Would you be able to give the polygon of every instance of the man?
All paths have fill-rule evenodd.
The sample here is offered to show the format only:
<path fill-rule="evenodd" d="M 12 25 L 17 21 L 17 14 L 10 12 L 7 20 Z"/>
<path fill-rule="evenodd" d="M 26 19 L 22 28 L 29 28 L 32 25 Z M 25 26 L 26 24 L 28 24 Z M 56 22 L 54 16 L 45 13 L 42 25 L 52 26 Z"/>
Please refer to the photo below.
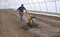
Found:
<path fill-rule="evenodd" d="M 27 15 L 27 11 L 23 4 L 21 4 L 21 6 L 16 10 L 19 12 L 20 16 L 20 22 L 22 22 L 23 18 L 24 15 L 25 17 L 24 12 L 25 9 Z M 25 18 L 26 20 L 26 17 Z"/>

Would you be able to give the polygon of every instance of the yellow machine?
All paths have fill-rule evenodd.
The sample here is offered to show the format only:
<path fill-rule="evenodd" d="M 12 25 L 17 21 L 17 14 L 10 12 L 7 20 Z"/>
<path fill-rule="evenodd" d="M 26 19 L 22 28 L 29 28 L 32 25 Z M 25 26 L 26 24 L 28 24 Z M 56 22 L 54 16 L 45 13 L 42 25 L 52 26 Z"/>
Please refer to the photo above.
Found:
<path fill-rule="evenodd" d="M 28 16 L 27 19 L 28 19 L 28 23 L 32 24 L 32 18 Z"/>
<path fill-rule="evenodd" d="M 28 18 L 28 22 L 31 26 L 33 22 L 33 18 L 35 18 L 35 17 L 31 15 L 28 14 L 30 13 L 26 14 L 27 20 Z"/>
<path fill-rule="evenodd" d="M 37 26 L 34 21 L 33 18 L 35 18 L 35 17 L 31 15 L 27 15 L 26 13 L 27 20 L 28 18 L 28 23 L 27 24 L 23 22 L 22 24 L 24 25 L 20 27 L 23 28 L 21 29 L 28 30 L 29 28 L 33 28 Z"/>
<path fill-rule="evenodd" d="M 30 26 L 30 29 L 33 25 L 33 20 L 31 19 L 35 17 L 27 16 L 28 22 L 28 24 L 25 24 L 23 21 L 23 26 L 21 26 L 22 29 L 27 30 L 29 29 Z"/>

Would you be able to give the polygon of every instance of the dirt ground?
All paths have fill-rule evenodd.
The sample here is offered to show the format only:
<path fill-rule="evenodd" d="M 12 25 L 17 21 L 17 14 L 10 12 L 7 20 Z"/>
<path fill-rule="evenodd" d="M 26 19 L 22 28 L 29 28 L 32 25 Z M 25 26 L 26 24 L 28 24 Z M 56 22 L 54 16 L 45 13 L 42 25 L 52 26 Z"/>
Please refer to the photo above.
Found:
<path fill-rule="evenodd" d="M 46 17 L 47 16 L 37 15 L 36 14 L 34 16 L 36 16 L 37 18 L 35 18 L 39 20 L 39 23 L 40 23 L 40 28 L 34 28 L 27 31 L 24 31 L 20 28 L 20 21 L 19 21 L 19 17 L 18 16 L 15 16 L 19 14 L 16 11 L 13 10 L 8 10 L 8 9 L 7 10 L 0 10 L 0 37 L 60 37 L 60 19 L 59 19 L 56 17 L 56 19 L 52 17 Z M 16 15 L 13 15 L 13 14 L 16 14 Z M 11 15 L 10 13 L 12 13 Z M 39 17 L 39 18 L 38 18 Z"/>
<path fill-rule="evenodd" d="M 33 16 L 38 17 L 36 19 L 40 21 L 50 25 L 54 27 L 59 27 L 60 29 L 60 17 L 55 17 L 43 15 L 32 14 L 30 15 L 35 15 Z M 38 16 L 36 16 L 36 15 L 37 15 Z"/>
<path fill-rule="evenodd" d="M 20 22 L 18 17 L 14 16 L 13 16 L 9 14 L 4 11 L 1 12 L 0 10 L 0 37 L 30 37 L 32 35 L 29 35 L 29 32 L 24 32 L 24 31 L 20 29 Z"/>

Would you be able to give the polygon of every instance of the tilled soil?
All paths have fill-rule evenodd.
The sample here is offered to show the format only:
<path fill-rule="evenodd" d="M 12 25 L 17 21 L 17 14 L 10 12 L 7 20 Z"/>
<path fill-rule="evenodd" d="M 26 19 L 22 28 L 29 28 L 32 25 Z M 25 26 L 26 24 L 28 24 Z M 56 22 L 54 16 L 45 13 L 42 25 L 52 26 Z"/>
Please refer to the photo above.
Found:
<path fill-rule="evenodd" d="M 60 17 L 50 16 L 43 15 L 41 14 L 42 15 L 36 14 L 29 14 L 35 16 L 37 20 L 45 23 L 50 25 L 54 27 L 59 27 L 60 29 Z"/>
<path fill-rule="evenodd" d="M 0 37 L 30 37 L 32 35 L 29 35 L 29 32 L 24 32 L 24 31 L 20 29 L 20 22 L 18 17 L 10 15 L 11 14 L 6 13 L 3 11 L 1 12 L 0 13 L 0 17 L 1 15 L 0 20 Z"/>
<path fill-rule="evenodd" d="M 19 21 L 19 17 L 17 16 L 16 15 L 18 15 L 17 11 L 9 10 L 7 9 L 7 10 L 0 10 L 0 37 L 60 37 L 60 19 L 56 19 L 52 17 L 46 17 L 47 16 L 37 15 L 35 14 L 35 15 L 33 14 L 34 16 L 38 17 L 36 19 L 38 19 L 39 26 L 40 28 L 32 28 L 32 29 L 30 29 L 28 31 L 25 31 L 20 28 L 20 21 Z M 12 14 L 10 14 L 11 12 Z M 15 14 L 17 14 L 15 15 Z M 56 17 L 57 18 L 57 17 Z"/>

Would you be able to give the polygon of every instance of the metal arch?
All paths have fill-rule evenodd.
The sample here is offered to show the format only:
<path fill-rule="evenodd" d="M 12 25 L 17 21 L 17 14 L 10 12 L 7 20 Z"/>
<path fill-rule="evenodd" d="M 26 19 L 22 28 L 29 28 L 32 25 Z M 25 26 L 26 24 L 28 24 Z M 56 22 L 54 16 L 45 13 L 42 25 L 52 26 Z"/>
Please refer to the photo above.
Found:
<path fill-rule="evenodd" d="M 28 7 L 28 6 L 27 5 L 27 7 Z"/>
<path fill-rule="evenodd" d="M 41 6 L 40 6 L 39 2 L 37 2 L 39 4 L 39 8 L 41 12 Z M 39 0 L 37 0 L 37 1 L 38 1 Z"/>
<path fill-rule="evenodd" d="M 44 0 L 44 4 L 45 2 L 47 13 L 48 11 L 47 4 L 48 3 Z M 56 13 L 57 11 L 57 7 L 56 0 L 54 1 L 55 3 Z M 29 1 L 27 0 L 28 3 L 26 4 L 32 4 L 33 4 L 35 9 L 36 9 L 34 3 L 32 2 L 33 3 L 29 3 Z M 40 2 L 36 2 L 39 4 L 39 8 L 40 6 L 40 4 L 38 3 L 42 3 Z M 54 2 L 52 1 L 47 1 L 50 2 Z M 31 9 L 32 9 L 31 5 L 30 5 Z M 33 0 L 31 0 L 31 1 L 32 1 Z M 39 0 L 37 0 L 37 1 L 38 1 Z M 27 5 L 27 7 L 28 7 L 28 6 Z M 41 8 L 40 9 L 41 11 Z"/>
<path fill-rule="evenodd" d="M 31 4 L 29 2 L 28 0 L 27 1 L 28 3 L 26 4 Z M 31 5 L 30 5 L 31 9 L 32 9 Z M 27 5 L 27 7 L 28 7 L 28 6 Z"/>
<path fill-rule="evenodd" d="M 35 9 L 36 9 L 34 3 L 31 4 L 33 4 Z M 30 1 L 34 2 L 32 0 Z"/>
<path fill-rule="evenodd" d="M 48 11 L 47 4 L 48 3 L 44 0 L 44 4 L 45 2 L 47 13 Z"/>
<path fill-rule="evenodd" d="M 56 13 L 57 11 L 56 0 L 54 1 L 46 1 L 49 2 L 55 2 Z M 47 5 L 45 0 L 44 0 L 46 5 L 47 13 L 48 11 Z"/>
<path fill-rule="evenodd" d="M 56 12 L 57 14 L 57 7 L 56 0 L 54 1 L 55 3 Z"/>

